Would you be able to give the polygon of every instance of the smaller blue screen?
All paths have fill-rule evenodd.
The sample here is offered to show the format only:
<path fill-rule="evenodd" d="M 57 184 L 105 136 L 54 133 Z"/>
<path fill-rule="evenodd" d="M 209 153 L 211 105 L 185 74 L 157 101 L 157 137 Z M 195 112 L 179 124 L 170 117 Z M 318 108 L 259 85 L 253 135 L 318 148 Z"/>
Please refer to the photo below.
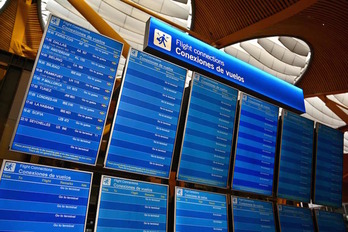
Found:
<path fill-rule="evenodd" d="M 175 232 L 191 232 L 195 231 L 200 232 L 215 232 L 213 231 L 228 232 L 228 220 L 226 202 L 226 195 L 219 194 L 200 191 L 181 188 L 177 187 L 175 197 Z"/>
<path fill-rule="evenodd" d="M 237 140 L 237 144 L 232 182 L 232 187 L 234 190 L 238 190 L 256 193 L 270 196 L 272 195 L 273 185 L 274 165 L 277 134 L 277 129 L 279 108 L 271 104 L 250 96 L 243 94 L 241 102 L 241 108 Z"/>
<path fill-rule="evenodd" d="M 148 231 L 165 232 L 167 227 L 167 201 L 168 187 L 163 185 L 154 184 L 118 178 L 103 176 L 102 179 L 100 199 L 99 205 L 96 232 L 123 231 L 132 231 L 136 232 L 141 231 Z"/>
<path fill-rule="evenodd" d="M 279 167 L 278 197 L 283 198 L 305 202 L 310 202 L 312 171 L 313 144 L 314 122 L 298 115 L 284 110 L 283 119 L 283 124 L 281 140 L 280 162 Z"/>
<path fill-rule="evenodd" d="M 85 227 L 91 182 L 92 174 L 88 173 L 37 165 L 8 161 L 4 161 L 0 181 L 0 231 L 61 232 L 83 232 Z"/>
<path fill-rule="evenodd" d="M 279 217 L 281 232 L 314 232 L 313 218 L 312 217 L 311 210 L 307 208 L 303 208 L 295 207 L 290 206 L 278 205 Z"/>
<path fill-rule="evenodd" d="M 273 207 L 272 203 L 263 201 L 246 199 L 232 196 L 232 220 L 234 232 L 258 231 L 267 232 L 275 232 L 275 225 Z"/>
<path fill-rule="evenodd" d="M 229 171 L 233 132 L 238 95 L 238 91 L 228 86 L 206 77 L 199 74 L 195 73 L 193 77 L 193 81 L 183 144 L 178 175 L 178 179 L 186 181 L 209 185 L 220 187 L 226 187 Z"/>
<path fill-rule="evenodd" d="M 321 124 L 318 124 L 316 165 L 314 199 L 314 204 L 326 205 L 336 207 L 342 207 L 342 189 L 343 167 L 343 133 L 337 130 Z"/>
<path fill-rule="evenodd" d="M 315 213 L 316 215 L 316 219 L 319 232 L 346 232 L 346 228 L 342 214 L 330 212 L 322 211 L 317 210 Z"/>

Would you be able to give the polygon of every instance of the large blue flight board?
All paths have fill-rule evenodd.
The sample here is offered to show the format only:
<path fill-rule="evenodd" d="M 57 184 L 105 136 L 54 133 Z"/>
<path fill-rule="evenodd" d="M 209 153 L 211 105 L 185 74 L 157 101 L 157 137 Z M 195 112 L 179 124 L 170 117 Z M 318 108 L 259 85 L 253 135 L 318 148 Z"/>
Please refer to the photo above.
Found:
<path fill-rule="evenodd" d="M 342 189 L 343 167 L 343 133 L 337 130 L 324 125 L 317 123 L 317 141 L 316 164 L 315 180 L 314 193 L 314 197 L 313 201 L 315 204 L 326 205 L 336 207 L 342 207 Z"/>
<path fill-rule="evenodd" d="M 237 190 L 272 196 L 275 155 L 277 134 L 277 128 L 279 108 L 269 103 L 267 103 L 251 96 L 243 94 L 241 101 L 241 107 L 238 132 L 233 176 L 232 181 L 232 189 Z"/>
<path fill-rule="evenodd" d="M 176 186 L 175 201 L 175 219 L 174 232 L 190 232 L 194 231 L 205 232 L 216 232 L 214 231 L 227 232 L 228 230 L 228 220 L 226 202 L 226 195 L 219 194 L 200 191 L 177 187 Z"/>
<path fill-rule="evenodd" d="M 233 232 L 244 232 L 248 231 L 263 232 L 276 232 L 274 219 L 273 204 L 270 202 L 260 201 L 237 197 L 232 196 L 232 214 Z"/>
<path fill-rule="evenodd" d="M 53 16 L 49 20 L 49 24 L 43 39 L 43 43 L 37 59 L 16 130 L 11 147 L 12 150 L 91 165 L 95 165 L 99 149 L 112 92 L 116 78 L 116 73 L 122 50 L 123 44 L 82 28 L 76 25 Z"/>
<path fill-rule="evenodd" d="M 169 178 L 170 170 L 179 118 L 181 105 L 187 70 L 161 59 L 135 49 L 131 49 L 126 67 L 114 120 L 112 132 L 107 153 L 107 158 L 105 162 L 105 167 L 129 172 L 165 178 Z"/>
<path fill-rule="evenodd" d="M 313 220 L 311 212 L 311 210 L 307 208 L 302 208 L 290 206 L 278 205 L 278 211 L 280 227 L 280 231 L 283 232 L 314 232 L 314 227 Z"/>
<path fill-rule="evenodd" d="M 0 181 L 0 232 L 15 231 L 48 232 L 84 232 L 85 228 L 90 191 L 91 185 L 92 173 L 64 169 L 23 163 L 4 160 L 3 163 Z"/>
<path fill-rule="evenodd" d="M 319 232 L 346 232 L 346 228 L 344 220 L 342 214 L 324 211 L 317 210 L 315 211 L 317 227 Z"/>
<path fill-rule="evenodd" d="M 152 232 L 163 232 L 167 231 L 167 210 L 168 186 L 143 182 L 118 178 L 103 176 L 101 183 L 101 191 L 99 197 L 99 205 L 98 209 L 96 227 L 96 232 L 107 232 L 111 231 L 116 232 L 126 231 L 139 232 L 147 231 Z"/>
<path fill-rule="evenodd" d="M 281 140 L 280 160 L 279 169 L 278 197 L 305 202 L 310 202 L 312 171 L 313 145 L 314 122 L 298 115 L 284 110 L 283 113 L 283 124 Z"/>
<path fill-rule="evenodd" d="M 217 187 L 226 187 L 229 171 L 233 132 L 238 95 L 238 91 L 233 88 L 201 75 L 196 72 L 193 77 L 188 114 L 186 121 L 185 132 L 182 149 L 178 174 L 178 179 L 191 182 L 209 185 Z"/>

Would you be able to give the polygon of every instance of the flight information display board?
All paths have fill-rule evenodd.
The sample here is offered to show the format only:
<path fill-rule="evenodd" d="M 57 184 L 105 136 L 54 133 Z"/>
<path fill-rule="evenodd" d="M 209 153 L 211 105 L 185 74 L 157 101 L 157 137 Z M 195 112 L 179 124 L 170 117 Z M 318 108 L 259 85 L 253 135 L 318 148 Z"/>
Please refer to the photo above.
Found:
<path fill-rule="evenodd" d="M 310 209 L 306 208 L 293 207 L 293 206 L 278 205 L 278 211 L 280 227 L 280 231 L 283 232 L 314 232 L 314 228 L 312 214 Z"/>
<path fill-rule="evenodd" d="M 245 94 L 242 94 L 240 115 L 236 149 L 235 155 L 234 168 L 232 179 L 232 189 L 237 190 L 272 196 L 273 183 L 274 167 L 277 133 L 277 129 L 279 108 L 271 104 Z"/>
<path fill-rule="evenodd" d="M 317 123 L 317 139 L 316 166 L 315 174 L 314 187 L 314 196 L 313 203 L 322 205 L 326 205 L 336 207 L 342 207 L 342 190 L 343 168 L 343 133 L 337 130 L 324 125 Z"/>
<path fill-rule="evenodd" d="M 55 232 L 83 232 L 85 229 L 91 184 L 92 177 L 92 173 L 63 169 L 4 160 L 1 171 L 0 182 L 0 231 L 23 231 L 40 232 L 44 231 Z"/>
<path fill-rule="evenodd" d="M 315 211 L 316 221 L 317 227 L 319 232 L 334 232 L 332 231 L 339 232 L 346 232 L 346 228 L 342 214 L 324 211 L 317 210 Z"/>
<path fill-rule="evenodd" d="M 101 184 L 101 188 L 99 196 L 99 200 L 96 227 L 95 231 L 99 232 L 120 231 L 132 231 L 136 232 L 141 231 L 149 231 L 163 232 L 167 231 L 167 224 L 168 186 L 118 178 L 106 176 L 102 176 Z"/>
<path fill-rule="evenodd" d="M 131 49 L 126 68 L 114 120 L 112 132 L 107 152 L 107 158 L 104 165 L 109 168 L 130 172 L 165 178 L 169 178 L 170 171 L 181 105 L 187 70 L 161 59 L 135 49 Z"/>
<path fill-rule="evenodd" d="M 178 174 L 178 179 L 185 181 L 226 188 L 228 179 L 234 125 L 238 95 L 238 91 L 233 88 L 194 72 L 187 117 Z"/>
<path fill-rule="evenodd" d="M 312 171 L 313 145 L 314 122 L 298 115 L 285 110 L 283 110 L 283 124 L 282 128 L 280 158 L 278 184 L 278 197 L 293 200 L 305 202 L 310 202 Z"/>
<path fill-rule="evenodd" d="M 12 150 L 91 165 L 95 165 L 111 97 L 116 79 L 116 73 L 123 47 L 121 43 L 85 29 L 59 18 L 53 16 L 48 20 L 49 24 L 42 42 L 33 71 L 30 83 L 22 108 L 11 146 Z"/>
<path fill-rule="evenodd" d="M 266 232 L 276 232 L 274 219 L 273 204 L 270 202 L 268 202 L 243 198 L 231 196 L 232 206 L 232 214 L 233 232 L 259 231 Z"/>
<path fill-rule="evenodd" d="M 228 231 L 228 225 L 227 206 L 226 208 L 227 200 L 226 195 L 195 190 L 188 189 L 184 188 L 176 187 L 175 192 L 175 203 L 174 232 L 190 232 L 194 231 L 207 232 L 211 232 L 215 231 L 226 232 Z"/>

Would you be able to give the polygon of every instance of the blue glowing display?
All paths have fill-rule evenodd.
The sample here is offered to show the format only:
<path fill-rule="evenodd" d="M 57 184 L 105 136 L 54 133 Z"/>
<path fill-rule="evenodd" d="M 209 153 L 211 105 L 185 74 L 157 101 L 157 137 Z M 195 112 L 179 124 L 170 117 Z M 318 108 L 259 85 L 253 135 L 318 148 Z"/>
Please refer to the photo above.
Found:
<path fill-rule="evenodd" d="M 316 204 L 326 205 L 336 207 L 342 207 L 342 190 L 343 168 L 343 133 L 337 130 L 324 125 L 317 123 L 317 141 L 316 164 L 314 193 L 314 197 L 313 202 Z"/>
<path fill-rule="evenodd" d="M 162 57 L 177 63 L 193 70 L 209 75 L 217 76 L 233 84 L 243 91 L 252 94 L 256 94 L 268 100 L 273 101 L 280 105 L 298 112 L 305 113 L 303 91 L 299 88 L 265 72 L 201 41 L 177 29 L 154 18 L 150 18 L 147 24 L 144 46 L 144 50 L 157 54 Z"/>
<path fill-rule="evenodd" d="M 233 231 L 236 232 L 257 231 L 264 232 L 275 232 L 275 225 L 273 207 L 273 203 L 269 202 L 248 199 L 237 197 L 232 196 L 232 215 Z"/>
<path fill-rule="evenodd" d="M 228 220 L 226 204 L 226 195 L 219 194 L 187 189 L 183 188 L 176 187 L 175 200 L 175 223 L 174 232 L 190 232 L 194 231 L 207 232 L 211 232 L 215 231 L 226 232 L 228 231 Z"/>
<path fill-rule="evenodd" d="M 307 208 L 302 208 L 290 206 L 278 205 L 278 208 L 279 220 L 281 232 L 314 232 L 313 218 L 312 217 L 311 210 Z"/>
<path fill-rule="evenodd" d="M 188 114 L 186 122 L 185 132 L 178 174 L 178 179 L 203 184 L 219 187 L 226 187 L 229 171 L 233 132 L 238 94 L 238 91 L 228 86 L 206 77 L 199 74 L 195 73 L 193 79 Z"/>
<path fill-rule="evenodd" d="M 84 232 L 85 228 L 87 213 L 91 184 L 92 174 L 87 172 L 82 172 L 31 164 L 9 161 L 4 160 L 0 181 L 0 231 L 7 231 L 58 232 Z"/>
<path fill-rule="evenodd" d="M 165 232 L 167 228 L 167 208 L 168 186 L 149 183 L 106 176 L 102 176 L 101 191 L 99 198 L 98 216 L 96 224 L 96 232 L 122 231 L 148 231 Z"/>
<path fill-rule="evenodd" d="M 98 153 L 109 105 L 110 100 L 116 78 L 116 73 L 123 45 L 118 42 L 82 28 L 59 18 L 52 16 L 49 20 L 49 24 L 43 39 L 43 43 L 34 67 L 30 84 L 19 119 L 11 147 L 12 150 L 92 165 L 96 163 Z"/>
<path fill-rule="evenodd" d="M 232 189 L 272 196 L 273 185 L 274 165 L 277 134 L 277 129 L 279 109 L 275 106 L 247 95 L 243 94 L 242 97 L 238 132 L 233 176 L 232 181 Z"/>
<path fill-rule="evenodd" d="M 343 217 L 343 215 L 338 213 L 329 212 L 317 210 L 315 211 L 317 227 L 319 232 L 334 232 L 332 231 L 339 232 L 346 232 L 346 228 L 345 223 Z"/>
<path fill-rule="evenodd" d="M 313 144 L 314 122 L 310 120 L 288 111 L 284 111 L 283 116 L 283 124 L 281 140 L 280 160 L 279 169 L 278 197 L 305 202 L 310 202 L 312 170 Z"/>
<path fill-rule="evenodd" d="M 132 49 L 129 56 L 126 72 L 124 76 L 112 131 L 112 135 L 109 144 L 105 166 L 109 168 L 130 172 L 168 178 L 169 176 L 181 105 L 187 70 L 163 60 L 143 52 Z"/>

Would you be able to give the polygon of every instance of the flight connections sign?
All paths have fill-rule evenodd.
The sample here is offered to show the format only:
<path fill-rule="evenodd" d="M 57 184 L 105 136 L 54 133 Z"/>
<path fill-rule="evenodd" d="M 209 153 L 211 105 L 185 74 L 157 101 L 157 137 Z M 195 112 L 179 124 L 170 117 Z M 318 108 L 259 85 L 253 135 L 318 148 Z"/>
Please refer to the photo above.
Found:
<path fill-rule="evenodd" d="M 179 64 L 188 68 L 219 79 L 231 84 L 244 92 L 249 93 L 258 97 L 272 102 L 278 105 L 301 113 L 305 112 L 303 90 L 259 69 L 205 43 L 154 18 L 150 18 L 147 24 L 144 46 L 144 50 Z"/>

